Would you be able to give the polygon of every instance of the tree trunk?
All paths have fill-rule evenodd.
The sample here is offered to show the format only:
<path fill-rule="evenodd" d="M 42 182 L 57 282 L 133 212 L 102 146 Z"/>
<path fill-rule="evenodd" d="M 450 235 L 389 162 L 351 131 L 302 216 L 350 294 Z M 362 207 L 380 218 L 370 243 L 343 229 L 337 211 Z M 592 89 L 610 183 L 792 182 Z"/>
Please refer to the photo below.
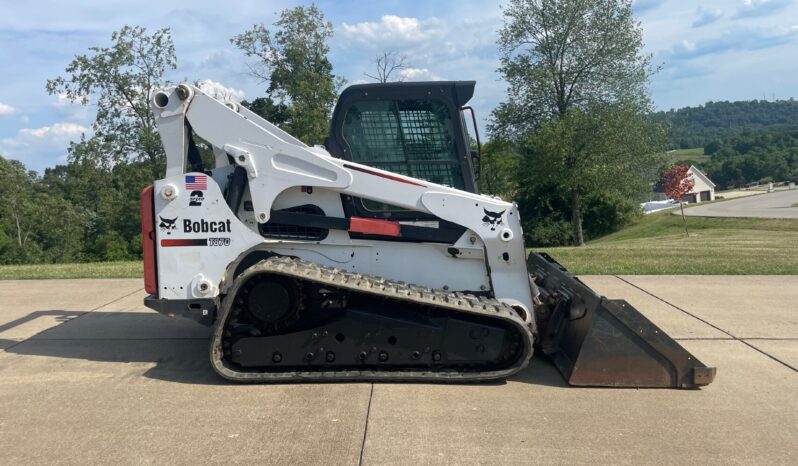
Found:
<path fill-rule="evenodd" d="M 18 211 L 17 210 L 18 205 L 16 200 L 12 199 L 11 204 L 11 215 L 14 221 L 16 229 L 16 233 L 18 245 L 20 248 L 23 246 L 22 233 L 22 228 Z"/>
<path fill-rule="evenodd" d="M 14 217 L 17 234 L 18 246 L 21 247 L 23 246 L 22 237 L 22 232 L 19 218 L 15 213 Z"/>
<path fill-rule="evenodd" d="M 681 214 L 683 219 L 685 231 L 686 236 L 689 237 L 689 234 L 685 216 L 684 214 L 683 205 L 680 199 L 679 203 L 680 203 Z"/>
<path fill-rule="evenodd" d="M 582 220 L 580 198 L 579 193 L 573 189 L 571 198 L 572 218 L 571 217 L 573 232 L 573 237 L 575 245 L 580 246 L 585 246 L 582 227 Z"/>

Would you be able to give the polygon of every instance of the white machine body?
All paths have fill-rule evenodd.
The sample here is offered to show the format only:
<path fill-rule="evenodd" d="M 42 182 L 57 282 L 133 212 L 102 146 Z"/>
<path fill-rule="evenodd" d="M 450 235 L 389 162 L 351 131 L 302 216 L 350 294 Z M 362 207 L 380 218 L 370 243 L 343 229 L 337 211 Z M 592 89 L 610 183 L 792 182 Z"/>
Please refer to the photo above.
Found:
<path fill-rule="evenodd" d="M 454 291 L 486 292 L 532 318 L 533 298 L 527 274 L 523 236 L 517 206 L 493 197 L 475 194 L 332 157 L 323 147 L 309 147 L 244 107 L 218 101 L 193 86 L 182 84 L 157 91 L 150 100 L 167 158 L 166 177 L 153 184 L 153 212 L 157 274 L 157 297 L 162 300 L 212 299 L 223 292 L 225 276 L 231 264 L 248 250 L 263 250 L 353 272 L 384 277 L 432 288 Z M 264 238 L 258 226 L 269 221 L 273 211 L 308 204 L 319 206 L 326 216 L 345 219 L 341 195 L 354 196 L 428 214 L 466 228 L 455 244 L 352 239 L 349 231 L 393 231 L 397 221 L 353 219 L 352 229 L 331 229 L 321 241 Z M 190 129 L 213 147 L 216 166 L 204 172 L 191 172 L 187 167 L 188 142 Z M 223 196 L 236 165 L 246 169 L 247 182 L 242 205 L 249 207 L 233 212 Z"/>

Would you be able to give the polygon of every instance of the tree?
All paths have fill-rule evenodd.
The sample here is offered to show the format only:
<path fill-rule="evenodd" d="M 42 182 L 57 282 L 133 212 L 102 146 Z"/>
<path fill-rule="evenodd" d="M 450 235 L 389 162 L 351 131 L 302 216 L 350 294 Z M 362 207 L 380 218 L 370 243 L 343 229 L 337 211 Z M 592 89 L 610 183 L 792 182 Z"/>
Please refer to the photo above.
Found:
<path fill-rule="evenodd" d="M 259 97 L 250 102 L 245 100 L 240 103 L 265 119 L 274 124 L 283 127 L 290 117 L 288 105 L 281 103 L 277 103 L 270 97 Z"/>
<path fill-rule="evenodd" d="M 10 160 L 0 157 L 0 198 L 2 202 L 0 211 L 10 224 L 11 235 L 17 248 L 22 251 L 28 244 L 34 227 L 37 220 L 34 213 L 36 207 L 33 197 L 34 191 L 32 186 L 36 178 L 34 172 L 27 172 L 22 164 L 15 160 Z"/>
<path fill-rule="evenodd" d="M 405 81 L 401 71 L 411 66 L 406 63 L 407 56 L 393 51 L 388 51 L 376 56 L 372 62 L 376 69 L 374 74 L 364 73 L 364 75 L 380 83 L 386 83 L 391 81 L 391 77 L 395 72 L 397 77 L 393 80 L 398 82 Z"/>
<path fill-rule="evenodd" d="M 80 219 L 81 230 L 79 236 L 81 246 L 75 254 L 79 260 L 112 260 L 137 258 L 140 248 L 138 208 L 138 196 L 142 188 L 163 175 L 165 164 L 165 156 L 149 104 L 149 98 L 153 91 L 166 85 L 165 74 L 176 66 L 175 52 L 169 30 L 162 29 L 150 34 L 142 27 L 125 26 L 112 34 L 110 47 L 90 47 L 88 53 L 76 55 L 66 69 L 66 75 L 47 81 L 48 93 L 62 95 L 74 102 L 96 106 L 97 112 L 91 135 L 82 135 L 81 139 L 70 144 L 68 165 L 47 170 L 39 185 L 56 200 L 61 199 L 67 204 L 74 206 L 75 213 Z M 39 236 L 40 244 L 48 244 L 49 236 L 43 232 Z M 55 256 L 47 260 L 62 260 Z"/>
<path fill-rule="evenodd" d="M 584 216 L 583 199 L 594 201 L 613 198 L 619 209 L 613 217 L 621 220 L 629 218 L 628 204 L 636 204 L 640 195 L 648 190 L 648 180 L 654 179 L 660 164 L 658 158 L 651 156 L 652 146 L 657 146 L 663 134 L 638 115 L 636 108 L 626 109 L 622 106 L 594 104 L 586 111 L 572 111 L 562 119 L 548 121 L 517 144 L 523 157 L 518 171 L 520 198 L 533 203 L 540 199 L 539 187 L 545 187 L 546 191 L 556 191 L 569 202 L 565 205 L 557 204 L 567 214 L 571 227 L 571 237 L 580 246 L 584 240 L 583 222 Z M 522 219 L 531 218 L 522 209 Z"/>
<path fill-rule="evenodd" d="M 650 65 L 650 56 L 641 56 L 642 30 L 632 15 L 631 0 L 511 0 L 504 12 L 505 20 L 498 42 L 502 54 L 500 71 L 508 83 L 508 99 L 494 111 L 490 130 L 494 137 L 503 137 L 525 145 L 525 156 L 535 158 L 529 162 L 554 188 L 566 191 L 570 198 L 572 233 L 575 245 L 584 245 L 582 222 L 582 198 L 597 190 L 644 186 L 653 173 L 645 167 L 655 166 L 662 134 L 646 116 L 652 110 L 647 91 L 648 78 L 654 71 Z"/>
<path fill-rule="evenodd" d="M 251 75 L 269 84 L 266 92 L 271 102 L 264 102 L 266 108 L 278 108 L 284 104 L 286 117 L 282 128 L 308 144 L 322 143 L 327 134 L 330 113 L 343 80 L 332 73 L 332 65 L 327 57 L 329 50 L 328 40 L 333 36 L 333 25 L 325 20 L 320 10 L 313 4 L 307 7 L 300 6 L 282 11 L 279 20 L 274 24 L 276 31 L 273 35 L 267 27 L 261 24 L 255 25 L 249 30 L 229 40 L 255 62 L 248 63 Z"/>
<path fill-rule="evenodd" d="M 666 194 L 669 198 L 679 202 L 680 207 L 685 229 L 685 233 L 689 238 L 689 234 L 683 208 L 682 198 L 691 191 L 693 187 L 693 183 L 690 178 L 689 169 L 685 163 L 673 166 L 663 173 L 663 186 Z"/>
<path fill-rule="evenodd" d="M 506 200 L 512 200 L 516 199 L 517 190 L 518 172 L 521 159 L 520 154 L 514 150 L 512 145 L 508 140 L 493 139 L 482 145 L 482 171 L 480 179 L 480 188 L 483 193 L 497 195 Z"/>
<path fill-rule="evenodd" d="M 153 179 L 159 178 L 164 166 L 164 153 L 149 105 L 149 97 L 155 89 L 165 86 L 164 76 L 167 71 L 176 68 L 176 57 L 169 29 L 161 29 L 149 35 L 144 27 L 125 26 L 111 35 L 112 47 L 91 47 L 88 54 L 77 55 L 65 70 L 67 74 L 47 81 L 46 88 L 50 94 L 64 95 L 71 101 L 87 105 L 91 103 L 98 108 L 93 128 L 94 135 L 69 148 L 71 160 L 86 156 L 99 165 L 111 166 L 117 163 L 138 160 L 146 161 Z M 101 152 L 86 149 L 102 147 Z"/>
<path fill-rule="evenodd" d="M 15 160 L 7 160 L 0 156 L 0 263 L 68 262 L 79 259 L 84 230 L 84 218 L 82 212 L 52 190 L 32 171 L 26 171 L 23 164 Z"/>

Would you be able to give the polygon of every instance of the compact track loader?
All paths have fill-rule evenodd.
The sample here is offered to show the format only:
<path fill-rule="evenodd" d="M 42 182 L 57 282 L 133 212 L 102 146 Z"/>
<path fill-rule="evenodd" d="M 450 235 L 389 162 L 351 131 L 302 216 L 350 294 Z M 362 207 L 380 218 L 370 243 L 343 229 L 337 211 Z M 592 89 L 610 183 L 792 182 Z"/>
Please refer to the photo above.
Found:
<path fill-rule="evenodd" d="M 601 298 L 546 254 L 526 254 L 517 205 L 477 193 L 479 155 L 470 151 L 465 116 L 474 112 L 464 104 L 472 97 L 475 82 L 431 82 L 352 85 L 339 98 L 325 146 L 310 147 L 241 105 L 220 102 L 187 83 L 154 92 L 150 102 L 167 157 L 166 175 L 142 192 L 141 203 L 147 306 L 170 316 L 181 315 L 213 327 L 210 354 L 212 368 L 225 379 L 244 382 L 329 381 L 409 381 L 446 382 L 482 381 L 508 377 L 526 367 L 536 347 L 552 359 L 570 384 L 588 386 L 694 388 L 712 382 L 716 369 L 705 366 L 625 301 Z M 194 134 L 213 148 L 213 167 L 204 165 Z"/>

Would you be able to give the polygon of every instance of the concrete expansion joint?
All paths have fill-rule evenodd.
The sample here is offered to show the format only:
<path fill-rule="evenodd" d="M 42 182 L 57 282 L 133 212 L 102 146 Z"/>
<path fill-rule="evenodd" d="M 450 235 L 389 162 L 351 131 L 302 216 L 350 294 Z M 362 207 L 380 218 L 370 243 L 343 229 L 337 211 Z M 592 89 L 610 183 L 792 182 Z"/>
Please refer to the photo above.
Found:
<path fill-rule="evenodd" d="M 728 340 L 737 341 L 762 354 L 784 366 L 798 373 L 798 368 L 795 367 L 768 353 L 750 344 L 745 340 L 753 340 L 753 338 L 746 339 L 738 337 L 726 330 L 662 298 L 639 286 L 629 281 L 618 275 L 614 275 L 614 277 L 642 292 L 707 325 L 729 336 Z M 726 340 L 723 338 L 706 338 L 705 340 L 715 339 L 720 340 Z M 756 338 L 763 340 L 777 340 L 768 338 Z M 690 340 L 687 338 L 678 338 L 675 340 Z M 786 338 L 786 340 L 796 340 L 793 338 Z"/>
<path fill-rule="evenodd" d="M 359 458 L 359 466 L 363 466 L 363 461 L 366 439 L 367 439 L 368 429 L 370 414 L 371 405 L 374 391 L 374 383 L 371 383 L 366 413 L 366 417 L 365 422 L 363 435 L 361 443 L 361 446 Z"/>

